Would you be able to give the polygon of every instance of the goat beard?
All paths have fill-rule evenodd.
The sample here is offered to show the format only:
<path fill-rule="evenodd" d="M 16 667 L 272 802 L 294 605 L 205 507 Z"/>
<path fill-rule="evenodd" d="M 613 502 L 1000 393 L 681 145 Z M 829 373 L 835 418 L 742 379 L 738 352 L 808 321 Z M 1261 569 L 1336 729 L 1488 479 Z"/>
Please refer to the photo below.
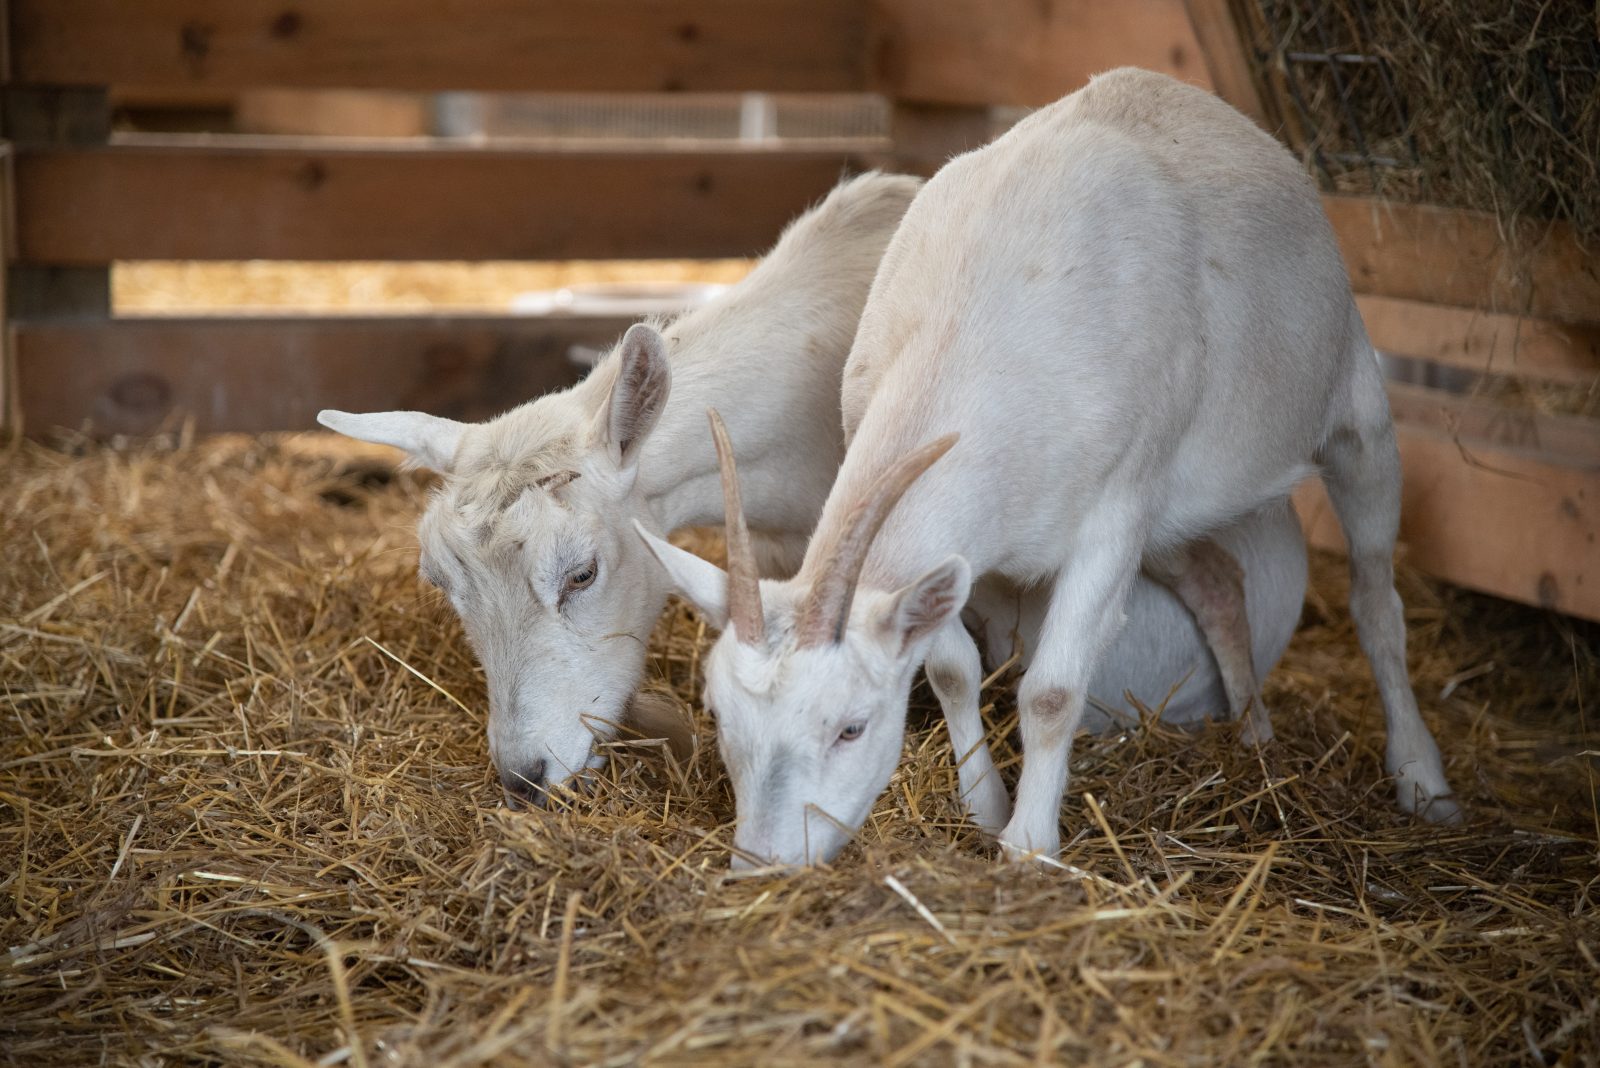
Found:
<path fill-rule="evenodd" d="M 646 690 L 636 693 L 628 704 L 623 717 L 625 727 L 645 738 L 663 738 L 674 757 L 683 760 L 693 754 L 695 738 L 692 720 L 676 699 L 664 693 Z"/>

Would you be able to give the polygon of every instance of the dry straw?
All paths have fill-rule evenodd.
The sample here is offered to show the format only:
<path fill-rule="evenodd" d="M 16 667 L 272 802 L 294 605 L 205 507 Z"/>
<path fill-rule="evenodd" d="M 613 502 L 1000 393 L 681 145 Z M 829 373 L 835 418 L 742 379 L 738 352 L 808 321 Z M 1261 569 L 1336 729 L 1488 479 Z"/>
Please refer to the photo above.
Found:
<path fill-rule="evenodd" d="M 1380 716 L 1343 607 L 1339 568 L 1319 560 L 1303 628 L 1268 690 L 1281 740 L 1262 754 L 1241 749 L 1227 726 L 1189 735 L 1150 725 L 1078 746 L 1061 865 L 1039 872 L 1004 866 L 958 811 L 946 737 L 919 690 L 904 765 L 859 839 L 830 869 L 783 877 L 731 878 L 727 868 L 732 798 L 711 746 L 679 763 L 659 744 L 616 744 L 609 767 L 563 810 L 506 812 L 484 756 L 482 681 L 450 615 L 415 579 L 412 525 L 424 486 L 372 463 L 283 441 L 219 441 L 172 451 L 21 450 L 0 461 L 0 1028 L 0 1060 L 15 1063 L 390 1065 L 725 1063 L 1415 1064 L 1593 1063 L 1600 1048 L 1600 981 L 1595 734 L 1586 724 L 1600 676 L 1595 630 L 1405 577 L 1416 684 L 1474 821 L 1458 830 L 1419 826 L 1396 814 L 1381 769 Z M 709 636 L 690 612 L 669 611 L 653 645 L 663 689 L 689 703 Z M 1010 679 L 989 689 L 1010 775 Z"/>
<path fill-rule="evenodd" d="M 1242 0 L 1258 51 L 1258 67 L 1266 78 L 1289 137 L 1312 168 L 1337 190 L 1436 203 L 1491 212 L 1508 221 L 1521 218 L 1565 221 L 1589 240 L 1600 237 L 1600 16 L 1590 0 Z"/>

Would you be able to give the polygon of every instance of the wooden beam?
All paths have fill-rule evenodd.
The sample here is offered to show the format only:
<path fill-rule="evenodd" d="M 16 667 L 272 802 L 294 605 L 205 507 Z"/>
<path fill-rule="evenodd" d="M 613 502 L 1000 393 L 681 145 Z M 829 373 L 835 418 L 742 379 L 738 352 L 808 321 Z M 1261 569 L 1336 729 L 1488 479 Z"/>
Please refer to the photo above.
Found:
<path fill-rule="evenodd" d="M 1357 295 L 1357 303 L 1374 346 L 1381 351 L 1487 374 L 1511 375 L 1571 384 L 1591 384 L 1600 376 L 1600 325 L 1572 324 L 1373 295 Z"/>
<path fill-rule="evenodd" d="M 0 266 L 0 443 L 21 432 L 21 415 L 16 386 L 15 358 L 10 308 L 9 272 Z M 9 261 L 14 245 L 15 213 L 12 192 L 12 169 L 14 148 L 8 143 L 0 142 L 0 252 L 0 264 Z"/>
<path fill-rule="evenodd" d="M 198 432 L 235 431 L 252 432 L 312 428 L 316 412 L 325 406 L 357 410 L 416 409 L 463 419 L 484 419 L 579 378 L 582 368 L 568 356 L 572 347 L 606 345 L 624 331 L 629 321 L 615 318 L 464 318 L 424 317 L 292 319 L 123 319 L 106 322 L 20 324 L 15 331 L 18 396 L 27 433 L 38 435 L 57 427 L 88 428 L 97 435 L 156 433 L 191 417 Z"/>
<path fill-rule="evenodd" d="M 291 139 L 240 139 L 225 147 L 203 138 L 172 137 L 95 148 L 22 150 L 15 165 L 18 196 L 29 208 L 19 219 L 19 254 L 35 263 L 92 264 L 124 259 L 476 259 L 705 258 L 754 255 L 773 243 L 784 225 L 858 165 L 856 157 L 841 151 L 685 150 L 664 151 L 329 147 Z"/>
<path fill-rule="evenodd" d="M 1447 437 L 1428 430 L 1402 426 L 1399 431 L 1404 473 L 1401 540 L 1407 561 L 1430 574 L 1467 588 L 1600 621 L 1600 471 L 1563 466 L 1484 446 L 1465 448 Z M 1296 492 L 1295 502 L 1312 545 L 1344 552 L 1344 542 L 1320 483 L 1311 482 Z"/>
<path fill-rule="evenodd" d="M 1371 199 L 1330 195 L 1322 197 L 1356 292 L 1480 309 L 1497 313 L 1584 323 L 1600 323 L 1600 254 L 1584 249 L 1568 226 L 1527 224 L 1516 231 L 1517 247 L 1508 247 L 1497 219 L 1484 213 Z"/>
<path fill-rule="evenodd" d="M 1258 85 L 1239 20 L 1235 16 L 1230 0 L 1185 0 L 1185 7 L 1210 79 L 1218 95 L 1269 131 L 1276 131 L 1277 124 Z"/>
<path fill-rule="evenodd" d="M 1496 401 L 1393 381 L 1387 387 L 1392 413 L 1398 427 L 1438 434 L 1458 443 L 1468 452 L 1485 446 L 1537 460 L 1600 474 L 1600 420 L 1542 413 L 1528 407 L 1516 407 Z"/>
<path fill-rule="evenodd" d="M 348 0 L 309 4 L 271 0 L 10 0 L 14 79 L 25 83 L 164 86 L 579 91 L 849 91 L 864 88 L 867 15 L 864 0 L 487 0 L 442 5 L 433 0 Z"/>
<path fill-rule="evenodd" d="M 1211 88 L 1210 76 L 1182 0 L 983 0 L 871 0 L 876 16 L 873 77 L 878 91 L 899 100 L 939 104 L 999 104 L 1033 106 L 1047 104 L 1083 86 L 1090 75 L 1122 65 L 1142 66 Z"/>

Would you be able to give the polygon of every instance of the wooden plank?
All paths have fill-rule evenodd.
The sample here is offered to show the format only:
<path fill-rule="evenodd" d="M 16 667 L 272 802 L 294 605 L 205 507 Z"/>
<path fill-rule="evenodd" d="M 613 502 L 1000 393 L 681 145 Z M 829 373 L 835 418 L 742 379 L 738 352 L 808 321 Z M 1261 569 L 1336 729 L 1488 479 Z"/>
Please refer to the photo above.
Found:
<path fill-rule="evenodd" d="M 1355 292 L 1442 304 L 1478 308 L 1497 313 L 1584 323 L 1600 323 L 1600 254 L 1585 250 L 1567 226 L 1527 224 L 1516 232 L 1519 248 L 1513 249 L 1503 240 L 1500 224 L 1490 215 L 1440 207 L 1327 195 L 1322 199 L 1342 251 Z"/>
<path fill-rule="evenodd" d="M 1564 383 L 1590 384 L 1600 377 L 1600 325 L 1565 323 L 1387 297 L 1358 294 L 1357 303 L 1374 346 L 1382 351 L 1488 374 L 1512 375 Z"/>
<path fill-rule="evenodd" d="M 1043 0 L 871 0 L 876 14 L 876 40 L 873 50 L 875 88 L 894 99 L 927 103 L 1043 106 L 1081 87 L 1092 74 L 1127 64 L 1159 71 L 1210 88 L 1210 76 L 1182 0 Z"/>
<path fill-rule="evenodd" d="M 9 285 L 5 270 L 0 270 L 0 441 L 5 441 L 20 432 L 21 424 L 16 385 L 13 333 L 11 323 Z M 0 141 L 0 252 L 4 253 L 0 262 L 9 261 L 14 245 L 15 213 L 12 195 L 12 180 L 13 146 Z"/>
<path fill-rule="evenodd" d="M 578 91 L 851 91 L 864 87 L 867 19 L 864 0 L 489 0 L 441 5 L 434 0 L 350 0 L 312 4 L 270 0 L 10 0 L 14 71 L 17 81 L 45 84 L 176 86 Z"/>
<path fill-rule="evenodd" d="M 92 149 L 42 148 L 19 153 L 16 169 L 18 195 L 29 207 L 19 221 L 19 253 L 37 263 L 90 264 L 125 259 L 435 259 L 711 258 L 757 254 L 772 243 L 788 220 L 825 194 L 858 160 L 851 154 L 823 149 L 796 151 L 722 149 L 673 151 L 398 147 L 323 147 L 292 139 L 235 139 L 226 145 L 202 138 L 151 138 Z"/>
<path fill-rule="evenodd" d="M 1397 425 L 1408 429 L 1425 430 L 1460 442 L 1468 451 L 1484 446 L 1554 464 L 1600 473 L 1600 420 L 1542 413 L 1528 407 L 1516 407 L 1485 398 L 1479 398 L 1406 383 L 1391 382 L 1387 386 L 1392 413 Z"/>
<path fill-rule="evenodd" d="M 1405 471 L 1401 537 L 1405 560 L 1428 573 L 1464 587 L 1600 621 L 1600 545 L 1596 544 L 1600 517 L 1600 471 L 1560 466 L 1478 445 L 1465 452 L 1450 438 L 1406 426 L 1399 433 Z M 1295 502 L 1312 545 L 1344 552 L 1344 543 L 1321 485 L 1313 481 L 1296 492 Z"/>
<path fill-rule="evenodd" d="M 15 332 L 18 391 L 26 432 L 37 435 L 56 427 L 89 428 L 96 434 L 150 435 L 192 417 L 197 431 L 261 431 L 312 428 L 316 411 L 327 406 L 351 410 L 418 409 L 462 419 L 483 419 L 578 379 L 582 369 L 568 357 L 573 345 L 605 345 L 622 333 L 629 321 L 615 318 L 493 318 L 393 317 L 334 319 L 124 319 L 94 324 L 62 323 L 19 324 Z"/>
<path fill-rule="evenodd" d="M 1235 16 L 1230 0 L 1185 0 L 1185 7 L 1211 82 L 1218 95 L 1269 131 L 1276 131 L 1277 123 L 1270 113 L 1256 80 L 1239 23 Z"/>

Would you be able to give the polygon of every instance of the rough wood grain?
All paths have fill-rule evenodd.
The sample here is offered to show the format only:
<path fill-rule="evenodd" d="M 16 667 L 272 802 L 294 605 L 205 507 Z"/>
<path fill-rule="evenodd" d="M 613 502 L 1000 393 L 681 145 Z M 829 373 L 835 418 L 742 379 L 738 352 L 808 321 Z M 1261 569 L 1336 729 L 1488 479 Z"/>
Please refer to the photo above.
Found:
<path fill-rule="evenodd" d="M 1600 420 L 1542 413 L 1527 407 L 1512 406 L 1487 397 L 1480 398 L 1407 383 L 1390 382 L 1387 389 L 1395 423 L 1403 428 L 1426 430 L 1458 441 L 1469 451 L 1483 444 L 1536 460 L 1600 473 Z"/>
<path fill-rule="evenodd" d="M 1401 540 L 1407 560 L 1426 572 L 1466 587 L 1600 621 L 1600 467 L 1577 467 L 1551 463 L 1481 443 L 1458 441 L 1432 430 L 1406 425 L 1399 427 L 1404 474 Z M 1296 492 L 1296 505 L 1312 544 L 1343 552 L 1344 542 L 1320 482 L 1309 482 Z"/>
<path fill-rule="evenodd" d="M 840 151 L 500 149 L 326 146 L 296 139 L 231 139 L 225 147 L 202 138 L 155 137 L 99 148 L 44 148 L 22 152 L 15 163 L 18 197 L 29 209 L 19 217 L 19 255 L 37 263 L 92 264 L 124 259 L 493 259 L 704 258 L 758 254 L 771 244 L 788 221 L 827 192 L 858 160 Z"/>
<path fill-rule="evenodd" d="M 850 91 L 864 87 L 867 13 L 864 0 L 491 0 L 449 4 L 426 0 L 344 0 L 317 3 L 273 0 L 10 0 L 14 79 L 25 84 L 341 88 L 567 91 Z"/>
<path fill-rule="evenodd" d="M 1429 206 L 1331 195 L 1322 198 L 1343 254 L 1353 287 L 1357 292 L 1562 321 L 1600 323 L 1600 254 L 1583 250 L 1568 226 L 1527 224 L 1516 231 L 1514 245 L 1508 245 L 1498 221 L 1486 214 Z"/>
<path fill-rule="evenodd" d="M 1600 324 L 1572 324 L 1373 295 L 1357 295 L 1357 303 L 1374 346 L 1385 353 L 1423 359 L 1472 371 L 1576 384 L 1591 384 L 1600 376 Z"/>
<path fill-rule="evenodd" d="M 483 419 L 578 379 L 582 369 L 568 357 L 572 345 L 605 345 L 625 331 L 628 321 L 610 318 L 391 318 L 123 319 L 100 323 L 23 324 L 16 330 L 17 384 L 25 431 L 36 436 L 57 427 L 88 428 L 95 434 L 151 434 L 191 417 L 198 432 L 308 429 L 321 407 L 353 410 L 414 409 L 462 419 Z"/>
<path fill-rule="evenodd" d="M 1239 23 L 1235 17 L 1230 0 L 1185 0 L 1185 7 L 1211 82 L 1217 94 L 1269 131 L 1275 131 L 1276 123 L 1269 111 L 1256 80 Z"/>
<path fill-rule="evenodd" d="M 928 103 L 1044 105 L 1082 86 L 1091 74 L 1130 64 L 1159 71 L 1210 88 L 1210 75 L 1182 0 L 964 0 L 872 0 L 876 15 L 873 75 L 876 89 L 895 99 Z"/>

